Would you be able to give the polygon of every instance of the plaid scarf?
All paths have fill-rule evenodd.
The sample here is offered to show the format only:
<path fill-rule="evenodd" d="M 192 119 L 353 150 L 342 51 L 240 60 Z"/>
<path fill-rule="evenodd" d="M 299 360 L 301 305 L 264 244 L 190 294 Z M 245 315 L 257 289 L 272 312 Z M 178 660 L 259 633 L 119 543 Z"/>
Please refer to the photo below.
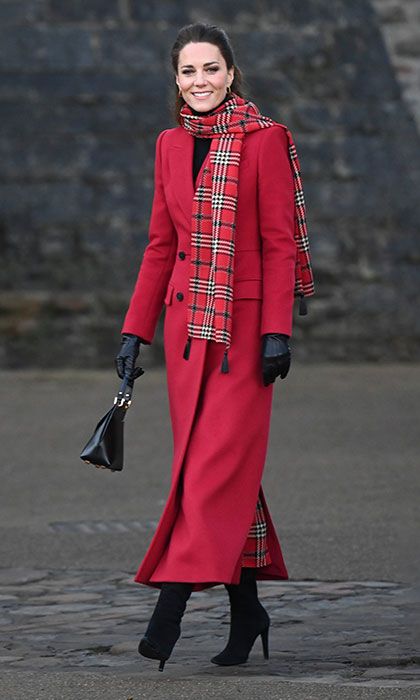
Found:
<path fill-rule="evenodd" d="M 314 294 L 314 288 L 306 223 L 306 212 L 298 159 L 291 133 L 286 126 L 262 115 L 256 105 L 232 92 L 230 98 L 205 115 L 196 115 L 186 102 L 180 110 L 181 124 L 192 136 L 212 138 L 207 165 L 203 170 L 195 191 L 193 202 L 191 233 L 191 254 L 187 321 L 188 338 L 183 357 L 188 360 L 192 336 L 225 343 L 225 350 L 221 369 L 223 373 L 229 372 L 227 355 L 231 342 L 235 236 L 235 224 L 238 190 L 238 176 L 243 140 L 246 133 L 277 124 L 285 129 L 288 139 L 288 151 L 293 175 L 295 199 L 295 225 L 294 236 L 297 246 L 296 270 L 294 294 L 300 298 L 299 314 L 307 314 L 304 297 Z"/>

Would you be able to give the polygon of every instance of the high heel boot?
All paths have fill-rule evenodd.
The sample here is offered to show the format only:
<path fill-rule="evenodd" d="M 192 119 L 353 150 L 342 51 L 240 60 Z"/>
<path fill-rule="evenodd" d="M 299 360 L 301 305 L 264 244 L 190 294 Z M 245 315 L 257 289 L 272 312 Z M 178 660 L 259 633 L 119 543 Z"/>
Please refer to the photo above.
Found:
<path fill-rule="evenodd" d="M 268 633 L 270 622 L 269 615 L 258 599 L 255 567 L 242 567 L 240 584 L 225 584 L 230 600 L 230 630 L 229 637 L 226 647 L 217 655 L 211 658 L 211 662 L 220 665 L 233 665 L 245 663 L 257 637 L 261 634 L 264 658 L 269 659 L 268 646 Z"/>
<path fill-rule="evenodd" d="M 163 671 L 165 662 L 170 656 L 174 646 L 181 633 L 180 623 L 193 588 L 193 583 L 164 582 L 161 587 L 160 594 L 146 631 L 139 643 L 138 650 L 140 654 L 148 658 L 160 660 L 159 671 Z"/>

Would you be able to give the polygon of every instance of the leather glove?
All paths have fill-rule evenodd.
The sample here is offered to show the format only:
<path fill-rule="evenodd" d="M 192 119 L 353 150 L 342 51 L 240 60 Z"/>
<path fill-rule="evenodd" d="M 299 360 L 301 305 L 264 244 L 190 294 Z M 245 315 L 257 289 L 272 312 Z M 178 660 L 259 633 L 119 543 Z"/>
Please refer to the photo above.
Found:
<path fill-rule="evenodd" d="M 135 363 L 139 353 L 140 344 L 142 339 L 135 335 L 126 333 L 122 335 L 121 349 L 115 359 L 115 364 L 118 376 L 122 379 L 128 374 L 130 378 L 128 384 L 132 388 L 135 380 L 145 372 L 141 367 L 135 367 Z"/>
<path fill-rule="evenodd" d="M 268 386 L 271 383 L 273 383 L 278 375 L 284 380 L 290 368 L 291 356 L 290 348 L 288 344 L 289 335 L 284 334 L 270 333 L 263 335 L 262 346 L 262 369 L 264 386 Z"/>

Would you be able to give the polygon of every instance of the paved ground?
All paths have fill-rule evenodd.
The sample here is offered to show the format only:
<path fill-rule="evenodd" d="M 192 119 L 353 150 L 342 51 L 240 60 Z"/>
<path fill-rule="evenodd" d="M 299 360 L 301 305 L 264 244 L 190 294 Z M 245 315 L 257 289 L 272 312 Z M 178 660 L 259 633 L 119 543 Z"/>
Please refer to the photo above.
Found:
<path fill-rule="evenodd" d="M 264 660 L 258 638 L 247 665 L 222 670 L 209 662 L 210 657 L 222 649 L 228 635 L 229 619 L 224 588 L 220 586 L 194 593 L 189 602 L 183 625 L 183 634 L 166 666 L 163 677 L 174 679 L 205 677 L 249 678 L 273 676 L 278 680 L 323 683 L 338 685 L 408 687 L 416 684 L 420 695 L 420 658 L 416 650 L 420 625 L 420 587 L 384 582 L 359 581 L 339 582 L 288 581 L 275 583 L 263 582 L 259 583 L 260 597 L 272 619 L 269 641 L 271 656 L 268 662 Z M 9 570 L 0 572 L 0 599 L 3 611 L 0 621 L 0 634 L 3 650 L 0 660 L 7 670 L 90 671 L 99 669 L 116 674 L 123 672 L 150 680 L 157 675 L 157 662 L 144 659 L 137 654 L 137 644 L 151 614 L 158 594 L 134 583 L 129 572 L 62 570 Z"/>
<path fill-rule="evenodd" d="M 258 639 L 246 666 L 222 670 L 207 660 L 223 646 L 228 630 L 227 599 L 222 585 L 192 596 L 184 622 L 183 634 L 163 674 L 135 651 L 158 592 L 132 582 L 132 577 L 149 541 L 167 495 L 172 449 L 164 371 L 146 368 L 146 374 L 137 381 L 133 404 L 126 419 L 126 464 L 121 475 L 100 471 L 83 463 L 77 456 L 97 418 L 108 409 L 118 382 L 112 372 L 0 372 L 2 394 L 0 430 L 2 449 L 0 508 L 0 618 L 1 656 L 0 698 L 81 698 L 204 698 L 257 697 L 311 700 L 329 698 L 420 698 L 419 604 L 419 457 L 420 367 L 411 365 L 295 365 L 285 382 L 276 383 L 269 452 L 263 482 L 268 502 L 278 529 L 291 580 L 258 585 L 272 620 L 269 662 L 264 661 Z"/>

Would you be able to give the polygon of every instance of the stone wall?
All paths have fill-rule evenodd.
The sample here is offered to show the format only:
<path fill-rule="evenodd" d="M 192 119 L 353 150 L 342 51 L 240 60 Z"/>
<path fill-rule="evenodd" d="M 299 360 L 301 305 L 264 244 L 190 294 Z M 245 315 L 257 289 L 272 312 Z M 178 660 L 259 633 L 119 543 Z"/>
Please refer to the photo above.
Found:
<path fill-rule="evenodd" d="M 420 5 L 418 0 L 373 0 L 373 5 L 376 11 L 396 77 L 400 84 L 403 98 L 409 111 L 411 112 L 420 128 Z"/>
<path fill-rule="evenodd" d="M 0 360 L 1 367 L 50 366 L 111 367 L 119 344 L 119 332 L 147 239 L 153 184 L 154 144 L 159 131 L 172 125 L 169 107 L 173 92 L 168 53 L 180 26 L 198 20 L 221 24 L 229 33 L 246 80 L 247 96 L 258 104 L 262 112 L 290 126 L 302 166 L 317 294 L 309 300 L 309 316 L 296 318 L 293 342 L 294 356 L 306 360 L 419 359 L 419 322 L 414 303 L 418 289 L 420 255 L 419 222 L 416 209 L 420 180 L 420 142 L 418 128 L 383 39 L 381 18 L 365 0 L 304 0 L 299 3 L 243 0 L 234 4 L 195 2 L 145 3 L 135 0 L 61 3 L 57 0 L 0 0 L 0 88 L 0 178 L 0 327 L 3 338 Z M 145 349 L 147 363 L 162 362 L 162 315 L 154 344 Z"/>

